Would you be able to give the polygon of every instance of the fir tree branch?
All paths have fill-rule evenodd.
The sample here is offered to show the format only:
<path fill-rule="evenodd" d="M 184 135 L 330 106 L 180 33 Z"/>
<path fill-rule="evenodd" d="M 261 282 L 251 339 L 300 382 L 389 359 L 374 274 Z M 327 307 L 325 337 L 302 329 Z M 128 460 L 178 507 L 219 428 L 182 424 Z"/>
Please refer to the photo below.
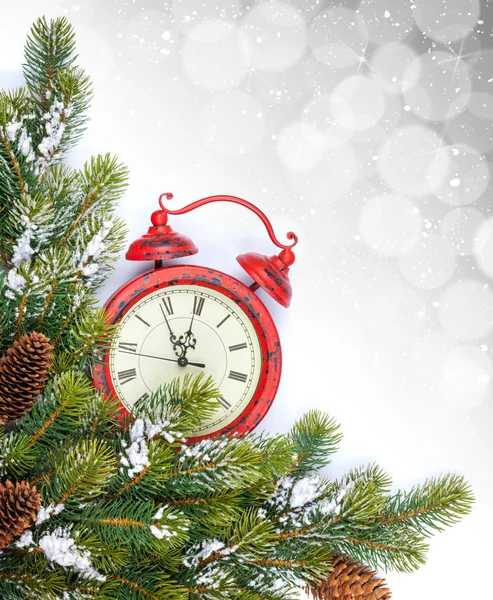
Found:
<path fill-rule="evenodd" d="M 432 478 L 406 492 L 399 492 L 387 500 L 385 511 L 375 520 L 376 524 L 387 526 L 398 524 L 406 524 L 415 528 L 425 535 L 431 535 L 433 530 L 439 530 L 458 522 L 462 517 L 470 512 L 474 501 L 474 496 L 469 484 L 461 476 L 449 474 L 439 478 Z"/>
<path fill-rule="evenodd" d="M 106 497 L 106 501 L 108 502 L 112 501 L 120 495 L 126 492 L 134 486 L 139 484 L 150 471 L 152 466 L 147 465 L 129 481 L 114 493 Z"/>
<path fill-rule="evenodd" d="M 296 422 L 291 430 L 290 435 L 294 443 L 295 449 L 298 455 L 296 468 L 294 472 L 295 476 L 302 477 L 327 465 L 330 461 L 330 455 L 336 452 L 338 443 L 342 440 L 342 435 L 339 431 L 339 426 L 335 421 L 319 411 L 313 410 L 306 413 L 300 420 Z"/>
<path fill-rule="evenodd" d="M 5 135 L 1 126 L 0 129 L 0 136 L 6 154 L 16 177 L 18 189 L 20 195 L 24 195 L 26 191 L 25 183 L 24 182 L 18 160 L 17 159 L 6 136 Z"/>

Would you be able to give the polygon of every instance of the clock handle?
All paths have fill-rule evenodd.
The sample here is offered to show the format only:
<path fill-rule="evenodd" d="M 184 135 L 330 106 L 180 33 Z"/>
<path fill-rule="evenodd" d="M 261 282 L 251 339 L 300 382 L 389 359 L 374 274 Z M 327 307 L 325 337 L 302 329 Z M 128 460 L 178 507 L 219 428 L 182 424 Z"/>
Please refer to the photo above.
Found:
<path fill-rule="evenodd" d="M 268 217 L 256 206 L 247 200 L 235 196 L 227 195 L 216 195 L 203 198 L 177 210 L 170 210 L 166 208 L 163 202 L 163 197 L 170 201 L 173 197 L 173 193 L 163 193 L 159 198 L 159 203 L 162 209 L 166 214 L 179 215 L 187 213 L 207 204 L 215 202 L 229 202 L 237 204 L 249 209 L 259 217 L 264 224 L 270 238 L 275 245 L 283 250 L 280 255 L 281 260 L 289 267 L 294 261 L 294 255 L 291 250 L 298 242 L 298 238 L 294 232 L 289 231 L 286 235 L 289 240 L 294 240 L 290 245 L 282 244 L 277 238 Z"/>

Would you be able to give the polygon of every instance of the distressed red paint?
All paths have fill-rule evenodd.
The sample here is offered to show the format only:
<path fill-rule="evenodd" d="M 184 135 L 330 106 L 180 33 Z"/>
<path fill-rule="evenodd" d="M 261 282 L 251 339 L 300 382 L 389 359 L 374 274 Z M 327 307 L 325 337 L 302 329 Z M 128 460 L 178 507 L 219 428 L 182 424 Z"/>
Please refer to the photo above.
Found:
<path fill-rule="evenodd" d="M 253 291 L 236 279 L 219 271 L 198 266 L 174 266 L 155 270 L 142 274 L 122 286 L 107 302 L 105 306 L 108 322 L 116 326 L 130 309 L 150 292 L 176 285 L 194 285 L 213 289 L 225 295 L 233 301 L 244 311 L 257 333 L 262 353 L 262 362 L 259 382 L 251 400 L 243 412 L 227 426 L 209 435 L 192 438 L 188 442 L 196 442 L 202 439 L 221 434 L 244 434 L 255 428 L 267 413 L 274 400 L 279 385 L 282 368 L 282 353 L 277 329 L 266 307 Z M 101 363 L 96 366 L 93 372 L 93 382 L 108 397 L 119 399 L 110 375 L 110 349 L 105 349 Z M 128 413 L 124 406 L 120 404 L 122 416 Z"/>

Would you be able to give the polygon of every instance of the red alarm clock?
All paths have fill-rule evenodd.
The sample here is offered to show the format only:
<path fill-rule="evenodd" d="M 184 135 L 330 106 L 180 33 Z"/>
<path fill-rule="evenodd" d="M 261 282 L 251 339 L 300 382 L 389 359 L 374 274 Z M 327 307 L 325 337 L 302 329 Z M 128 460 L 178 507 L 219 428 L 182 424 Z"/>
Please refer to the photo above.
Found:
<path fill-rule="evenodd" d="M 298 241 L 293 231 L 286 234 L 292 245 L 280 244 L 266 215 L 250 202 L 234 196 L 213 196 L 204 198 L 176 211 L 167 210 L 162 198 L 173 199 L 172 194 L 162 194 L 159 199 L 161 209 L 151 214 L 152 225 L 146 234 L 131 244 L 126 254 L 128 260 L 154 260 L 155 269 L 138 276 L 124 285 L 111 296 L 105 305 L 108 321 L 116 326 L 112 341 L 93 373 L 93 381 L 107 396 L 117 399 L 123 414 L 128 414 L 136 400 L 144 401 L 161 385 L 186 374 L 204 374 L 213 378 L 221 393 L 216 413 L 194 433 L 190 442 L 225 433 L 245 433 L 257 426 L 269 409 L 275 397 L 281 376 L 282 358 L 279 336 L 271 315 L 255 292 L 260 287 L 285 307 L 289 306 L 292 292 L 288 272 L 295 259 L 292 248 Z M 261 218 L 271 239 L 283 251 L 277 256 L 268 257 L 254 253 L 240 255 L 236 258 L 254 281 L 250 287 L 231 276 L 211 268 L 188 265 L 163 266 L 165 261 L 195 254 L 198 250 L 189 238 L 174 231 L 168 223 L 168 215 L 181 215 L 207 204 L 219 201 L 232 202 L 248 208 Z"/>

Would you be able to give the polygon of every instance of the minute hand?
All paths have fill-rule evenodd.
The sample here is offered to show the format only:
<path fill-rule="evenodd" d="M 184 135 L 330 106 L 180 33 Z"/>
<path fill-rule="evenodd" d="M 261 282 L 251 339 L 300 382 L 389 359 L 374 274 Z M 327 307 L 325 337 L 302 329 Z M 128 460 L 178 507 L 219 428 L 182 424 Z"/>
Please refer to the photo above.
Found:
<path fill-rule="evenodd" d="M 164 309 L 160 303 L 160 308 L 170 333 L 170 341 L 173 345 L 173 349 L 176 355 L 180 357 L 186 355 L 186 350 L 183 346 L 183 344 L 180 340 L 179 342 L 177 336 L 173 332 L 171 328 Z"/>
<path fill-rule="evenodd" d="M 166 361 L 178 363 L 178 359 L 175 359 L 144 354 L 134 352 L 130 351 L 120 350 L 120 353 L 124 353 L 136 356 L 138 356 L 156 359 Z M 198 363 L 187 361 L 187 365 L 203 368 L 205 368 L 206 365 L 202 363 Z"/>

